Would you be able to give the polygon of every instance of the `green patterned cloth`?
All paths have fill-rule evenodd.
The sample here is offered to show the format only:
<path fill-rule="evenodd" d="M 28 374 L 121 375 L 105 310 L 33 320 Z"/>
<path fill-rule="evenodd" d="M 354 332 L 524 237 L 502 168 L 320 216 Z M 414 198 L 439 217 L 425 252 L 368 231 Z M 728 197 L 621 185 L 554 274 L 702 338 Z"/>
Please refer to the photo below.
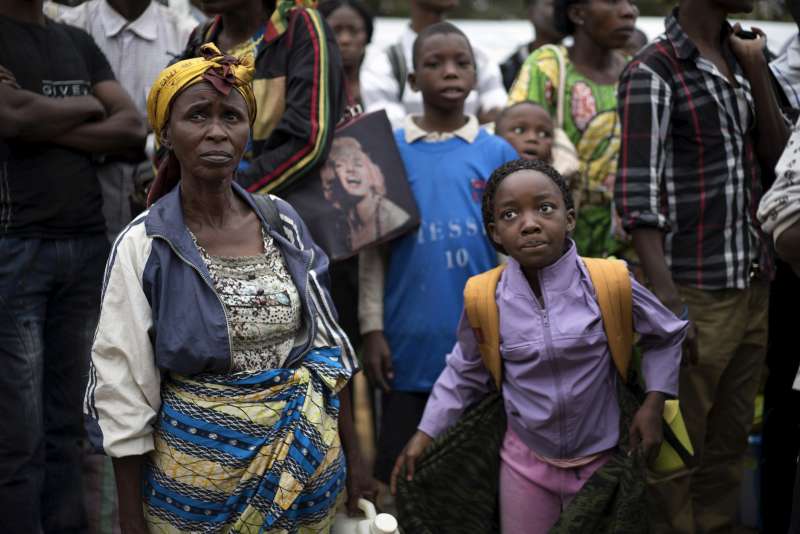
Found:
<path fill-rule="evenodd" d="M 561 126 L 574 145 L 580 162 L 581 186 L 581 204 L 574 238 L 580 254 L 589 257 L 604 257 L 623 254 L 627 245 L 612 235 L 613 191 L 617 168 L 617 158 L 620 146 L 621 129 L 617 109 L 617 84 L 600 84 L 589 79 L 578 71 L 570 60 L 566 47 L 550 45 L 535 50 L 525 62 L 510 92 L 509 105 L 528 100 L 542 105 L 556 121 L 560 79 L 559 53 L 565 69 L 565 81 L 564 122 Z"/>
<path fill-rule="evenodd" d="M 562 513 L 556 525 L 550 530 L 550 534 L 646 534 L 650 531 L 647 508 L 647 496 L 645 470 L 645 462 L 639 453 L 629 455 L 629 427 L 640 404 L 637 393 L 625 385 L 621 380 L 617 380 L 617 392 L 621 414 L 620 423 L 620 435 L 617 449 L 608 462 L 592 475 L 570 504 Z"/>
<path fill-rule="evenodd" d="M 501 395 L 495 392 L 469 411 L 452 427 L 436 439 L 416 464 L 414 479 L 410 482 L 405 480 L 405 471 L 398 479 L 397 501 L 400 524 L 404 532 L 418 534 L 495 534 L 499 532 L 499 488 L 500 450 L 506 429 L 506 413 Z"/>

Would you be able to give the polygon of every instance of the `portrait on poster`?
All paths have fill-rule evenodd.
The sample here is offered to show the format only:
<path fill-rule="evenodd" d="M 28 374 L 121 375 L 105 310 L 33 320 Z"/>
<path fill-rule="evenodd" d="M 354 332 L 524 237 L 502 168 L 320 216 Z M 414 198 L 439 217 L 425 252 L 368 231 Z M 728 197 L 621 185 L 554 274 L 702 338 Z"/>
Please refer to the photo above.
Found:
<path fill-rule="evenodd" d="M 384 111 L 362 115 L 336 131 L 327 159 L 320 169 L 318 180 L 304 180 L 302 186 L 286 195 L 286 199 L 296 207 L 311 230 L 315 239 L 331 258 L 337 260 L 355 255 L 363 248 L 392 239 L 418 226 L 419 222 L 418 212 L 394 138 L 390 125 Z"/>

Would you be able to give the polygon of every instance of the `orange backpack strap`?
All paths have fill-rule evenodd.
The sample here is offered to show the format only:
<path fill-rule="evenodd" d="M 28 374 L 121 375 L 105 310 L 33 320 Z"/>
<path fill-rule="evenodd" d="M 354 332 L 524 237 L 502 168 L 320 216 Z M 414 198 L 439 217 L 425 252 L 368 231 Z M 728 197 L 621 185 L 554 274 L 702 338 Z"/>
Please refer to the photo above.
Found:
<path fill-rule="evenodd" d="M 499 312 L 495 296 L 497 284 L 506 265 L 501 265 L 491 270 L 471 277 L 467 281 L 464 291 L 464 306 L 468 321 L 475 335 L 483 363 L 492 376 L 499 391 L 502 380 L 502 362 L 500 353 Z"/>
<path fill-rule="evenodd" d="M 626 264 L 620 260 L 596 258 L 582 258 L 591 278 L 599 305 L 606 334 L 613 361 L 623 381 L 627 381 L 633 345 L 632 290 L 631 281 Z"/>

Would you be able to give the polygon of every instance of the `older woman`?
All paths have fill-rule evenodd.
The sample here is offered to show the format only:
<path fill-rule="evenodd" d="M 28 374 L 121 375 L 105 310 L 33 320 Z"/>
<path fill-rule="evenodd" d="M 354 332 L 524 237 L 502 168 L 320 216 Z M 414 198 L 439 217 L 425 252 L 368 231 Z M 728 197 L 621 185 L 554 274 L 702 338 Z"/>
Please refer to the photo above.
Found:
<path fill-rule="evenodd" d="M 232 181 L 255 116 L 252 58 L 240 60 L 221 55 L 215 45 L 205 45 L 199 58 L 179 62 L 162 72 L 148 97 L 148 113 L 154 132 L 171 152 L 150 195 L 161 198 L 125 229 L 116 241 L 106 271 L 100 320 L 92 352 L 92 367 L 85 405 L 92 440 L 114 459 L 123 532 L 328 532 L 336 501 L 345 483 L 345 465 L 338 431 L 339 393 L 356 367 L 349 344 L 335 321 L 326 287 L 327 258 L 310 238 L 304 223 L 287 203 L 250 195 Z M 167 192 L 164 175 L 180 176 L 179 186 Z"/>
<path fill-rule="evenodd" d="M 530 100 L 543 106 L 564 130 L 577 151 L 582 181 L 580 194 L 581 206 L 573 236 L 580 253 L 587 256 L 604 256 L 623 253 L 628 248 L 625 243 L 615 239 L 611 207 L 620 141 L 620 127 L 617 109 L 617 81 L 628 60 L 621 51 L 634 33 L 638 9 L 631 0 L 608 1 L 604 0 L 556 0 L 554 6 L 555 27 L 558 31 L 573 38 L 573 46 L 546 45 L 533 52 L 526 61 L 509 94 L 509 104 Z"/>
<path fill-rule="evenodd" d="M 345 87 L 342 77 L 342 60 L 332 32 L 319 12 L 315 8 L 316 0 L 202 0 L 203 10 L 216 16 L 195 29 L 179 59 L 195 58 L 204 43 L 215 43 L 225 54 L 238 55 L 251 52 L 256 59 L 253 85 L 258 107 L 250 142 L 242 160 L 236 181 L 249 191 L 261 193 L 285 192 L 290 185 L 306 177 L 317 179 L 318 171 L 325 159 L 345 102 Z"/>

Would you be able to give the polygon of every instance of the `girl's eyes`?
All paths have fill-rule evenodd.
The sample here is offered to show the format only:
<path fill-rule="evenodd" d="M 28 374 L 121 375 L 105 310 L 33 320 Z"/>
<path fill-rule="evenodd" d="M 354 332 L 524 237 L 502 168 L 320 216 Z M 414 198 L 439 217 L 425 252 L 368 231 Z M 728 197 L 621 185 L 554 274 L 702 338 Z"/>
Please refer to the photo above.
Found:
<path fill-rule="evenodd" d="M 540 211 L 543 213 L 547 214 L 551 213 L 555 210 L 555 206 L 549 203 L 545 203 L 540 206 Z"/>
<path fill-rule="evenodd" d="M 512 132 L 517 135 L 521 135 L 524 133 L 525 129 L 522 127 L 517 126 L 512 129 Z"/>
<path fill-rule="evenodd" d="M 229 112 L 225 113 L 225 119 L 229 121 L 237 121 L 242 119 L 240 118 L 242 118 L 240 114 L 235 112 Z"/>
<path fill-rule="evenodd" d="M 541 138 L 545 139 L 553 137 L 552 136 L 552 132 L 548 131 L 539 131 L 538 133 L 538 137 Z"/>
<path fill-rule="evenodd" d="M 516 215 L 516 211 L 515 210 L 507 209 L 509 210 L 504 210 L 501 214 L 501 218 L 504 220 L 510 220 Z"/>
<path fill-rule="evenodd" d="M 205 113 L 198 111 L 196 111 L 191 113 L 189 118 L 193 121 L 197 121 L 205 119 Z"/>

